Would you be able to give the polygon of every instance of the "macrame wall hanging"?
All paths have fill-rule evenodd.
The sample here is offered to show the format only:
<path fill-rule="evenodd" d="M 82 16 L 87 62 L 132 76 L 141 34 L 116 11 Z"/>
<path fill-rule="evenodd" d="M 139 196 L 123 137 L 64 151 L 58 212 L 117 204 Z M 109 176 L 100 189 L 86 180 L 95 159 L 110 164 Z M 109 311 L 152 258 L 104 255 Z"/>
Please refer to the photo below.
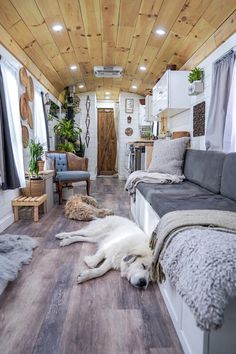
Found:
<path fill-rule="evenodd" d="M 86 117 L 85 121 L 86 129 L 86 133 L 85 140 L 87 148 L 89 146 L 90 138 L 89 130 L 90 122 L 90 113 L 89 115 L 90 107 L 90 100 L 89 96 L 87 96 L 86 103 Z"/>

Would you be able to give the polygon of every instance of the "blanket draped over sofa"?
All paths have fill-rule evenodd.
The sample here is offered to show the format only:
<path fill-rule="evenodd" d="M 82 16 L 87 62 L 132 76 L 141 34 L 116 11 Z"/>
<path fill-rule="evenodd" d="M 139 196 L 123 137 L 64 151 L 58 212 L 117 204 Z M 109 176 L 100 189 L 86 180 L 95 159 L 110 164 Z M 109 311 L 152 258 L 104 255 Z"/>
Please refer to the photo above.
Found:
<path fill-rule="evenodd" d="M 177 292 L 182 296 L 194 314 L 199 327 L 204 330 L 209 330 L 219 328 L 223 323 L 224 310 L 230 299 L 236 296 L 236 213 L 224 211 L 212 210 L 186 210 L 171 212 L 163 216 L 153 233 L 150 244 L 154 251 L 153 266 L 153 276 L 162 282 L 167 274 L 171 282 L 175 287 Z"/>
<path fill-rule="evenodd" d="M 127 190 L 129 194 L 129 195 L 134 196 L 136 191 L 136 188 L 139 183 L 145 183 L 166 184 L 181 183 L 184 179 L 184 178 L 183 174 L 182 176 L 167 174 L 155 172 L 138 171 L 134 171 L 136 172 L 131 173 L 128 178 L 125 185 L 125 190 Z"/>

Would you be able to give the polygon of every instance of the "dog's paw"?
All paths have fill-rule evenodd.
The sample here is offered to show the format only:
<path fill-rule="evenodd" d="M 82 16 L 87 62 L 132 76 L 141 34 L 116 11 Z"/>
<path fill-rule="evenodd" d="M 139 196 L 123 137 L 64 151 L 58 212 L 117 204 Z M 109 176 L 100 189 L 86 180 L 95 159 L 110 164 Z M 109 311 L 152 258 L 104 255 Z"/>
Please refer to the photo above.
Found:
<path fill-rule="evenodd" d="M 78 275 L 77 279 L 77 283 L 79 284 L 84 282 L 89 279 L 88 278 L 89 271 L 84 271 Z"/>
<path fill-rule="evenodd" d="M 70 245 L 70 240 L 67 238 L 66 238 L 62 240 L 59 245 L 61 246 L 59 247 L 63 247 L 69 245 Z"/>
<path fill-rule="evenodd" d="M 92 268 L 96 267 L 97 263 L 94 261 L 94 257 L 92 256 L 86 256 L 84 259 L 85 264 L 90 268 Z"/>
<path fill-rule="evenodd" d="M 109 209 L 105 209 L 106 216 L 107 215 L 114 215 L 114 211 Z"/>
<path fill-rule="evenodd" d="M 59 233 L 55 235 L 55 238 L 63 240 L 64 239 L 69 237 L 68 233 Z"/>

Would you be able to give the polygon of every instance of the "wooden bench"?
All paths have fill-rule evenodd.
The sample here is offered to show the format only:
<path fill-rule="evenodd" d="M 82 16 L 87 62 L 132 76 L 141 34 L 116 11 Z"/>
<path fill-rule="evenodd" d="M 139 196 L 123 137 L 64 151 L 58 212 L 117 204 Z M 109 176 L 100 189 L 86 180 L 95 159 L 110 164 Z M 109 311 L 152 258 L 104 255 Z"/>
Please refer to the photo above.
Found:
<path fill-rule="evenodd" d="M 19 216 L 18 209 L 20 207 L 34 207 L 34 222 L 38 222 L 39 218 L 39 206 L 43 204 L 43 209 L 44 215 L 47 211 L 47 196 L 48 195 L 44 194 L 43 195 L 35 197 L 31 197 L 19 196 L 12 200 L 12 204 L 14 215 L 14 220 L 17 221 L 19 220 Z"/>

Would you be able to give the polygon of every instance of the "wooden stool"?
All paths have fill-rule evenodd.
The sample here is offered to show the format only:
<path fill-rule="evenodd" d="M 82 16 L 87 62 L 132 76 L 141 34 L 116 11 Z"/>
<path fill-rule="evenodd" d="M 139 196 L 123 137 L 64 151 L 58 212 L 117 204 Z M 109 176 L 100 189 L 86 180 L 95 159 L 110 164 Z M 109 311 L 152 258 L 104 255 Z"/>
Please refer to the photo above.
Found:
<path fill-rule="evenodd" d="M 43 209 L 44 215 L 47 211 L 47 205 L 46 207 L 47 201 L 47 196 L 48 195 L 44 194 L 43 195 L 35 197 L 28 197 L 20 196 L 12 200 L 12 205 L 14 213 L 14 217 L 15 221 L 18 221 L 19 219 L 18 207 L 28 206 L 34 207 L 34 222 L 38 222 L 39 218 L 39 206 L 43 204 Z"/>

